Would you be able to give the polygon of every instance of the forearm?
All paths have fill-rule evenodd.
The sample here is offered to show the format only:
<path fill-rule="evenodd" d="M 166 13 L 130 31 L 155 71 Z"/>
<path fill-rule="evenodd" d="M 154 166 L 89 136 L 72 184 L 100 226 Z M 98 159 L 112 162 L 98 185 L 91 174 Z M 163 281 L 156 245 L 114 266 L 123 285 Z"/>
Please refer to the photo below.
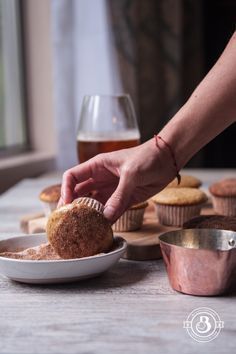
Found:
<path fill-rule="evenodd" d="M 183 167 L 192 156 L 211 140 L 236 120 L 236 34 L 234 33 L 224 52 L 209 73 L 199 85 L 186 103 L 161 131 L 159 135 L 169 143 L 174 151 L 179 169 Z"/>

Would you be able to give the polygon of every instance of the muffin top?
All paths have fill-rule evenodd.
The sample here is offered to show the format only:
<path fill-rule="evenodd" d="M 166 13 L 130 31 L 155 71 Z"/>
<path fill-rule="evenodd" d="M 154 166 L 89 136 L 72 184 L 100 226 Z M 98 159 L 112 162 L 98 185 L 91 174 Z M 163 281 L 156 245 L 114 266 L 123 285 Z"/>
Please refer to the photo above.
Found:
<path fill-rule="evenodd" d="M 39 196 L 40 200 L 46 202 L 58 202 L 60 198 L 61 194 L 61 184 L 55 184 L 57 185 L 52 185 L 42 190 Z"/>
<path fill-rule="evenodd" d="M 211 185 L 209 189 L 212 195 L 220 197 L 236 197 L 236 178 L 226 178 L 228 179 L 224 179 Z"/>
<path fill-rule="evenodd" d="M 206 202 L 207 198 L 206 194 L 202 191 L 198 189 L 194 188 L 190 188 L 184 187 L 182 188 L 166 188 L 159 193 L 152 197 L 152 199 L 155 203 L 165 205 L 176 205 L 180 206 L 189 205 L 193 205 L 200 204 Z"/>
<path fill-rule="evenodd" d="M 133 205 L 128 209 L 130 210 L 134 210 L 146 208 L 148 206 L 148 202 L 146 201 L 144 202 L 143 202 Z"/>
<path fill-rule="evenodd" d="M 236 217 L 227 216 L 219 215 L 200 215 L 202 216 L 195 217 L 190 219 L 184 223 L 183 228 L 186 229 L 195 228 L 218 229 L 236 231 Z"/>
<path fill-rule="evenodd" d="M 167 185 L 167 188 L 184 188 L 182 187 L 196 188 L 200 187 L 202 183 L 201 182 L 199 179 L 193 176 L 189 175 L 181 175 L 181 181 L 179 185 L 178 182 L 177 178 L 176 178 L 171 182 Z"/>

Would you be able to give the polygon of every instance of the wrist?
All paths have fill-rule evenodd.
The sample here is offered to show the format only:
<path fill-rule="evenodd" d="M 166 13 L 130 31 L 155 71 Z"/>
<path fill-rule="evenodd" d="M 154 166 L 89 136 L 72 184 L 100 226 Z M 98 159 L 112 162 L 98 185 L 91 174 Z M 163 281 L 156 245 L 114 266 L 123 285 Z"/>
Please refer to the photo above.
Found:
<path fill-rule="evenodd" d="M 171 155 L 172 163 L 175 169 L 177 181 L 179 185 L 181 181 L 181 177 L 179 173 L 179 169 L 177 163 L 176 156 L 175 158 L 175 153 L 170 144 L 164 139 L 159 135 L 154 135 L 155 142 L 157 149 L 160 149 L 160 143 L 162 142 L 168 150 L 170 155 Z"/>
<path fill-rule="evenodd" d="M 148 156 L 148 160 L 151 164 L 153 166 L 153 170 L 158 172 L 158 178 L 160 181 L 164 178 L 164 183 L 165 185 L 175 178 L 178 174 L 177 167 L 174 162 L 173 156 L 168 145 L 162 139 L 158 139 L 158 144 L 157 139 L 155 136 L 142 145 L 146 151 L 145 155 Z"/>
<path fill-rule="evenodd" d="M 196 146 L 196 139 L 194 139 L 192 132 L 195 129 L 192 129 L 191 124 L 195 118 L 191 117 L 191 119 L 187 109 L 184 105 L 168 124 L 160 131 L 158 135 L 162 137 L 170 146 L 173 152 L 175 159 L 178 171 L 183 168 L 192 156 L 196 153 L 198 149 Z"/>

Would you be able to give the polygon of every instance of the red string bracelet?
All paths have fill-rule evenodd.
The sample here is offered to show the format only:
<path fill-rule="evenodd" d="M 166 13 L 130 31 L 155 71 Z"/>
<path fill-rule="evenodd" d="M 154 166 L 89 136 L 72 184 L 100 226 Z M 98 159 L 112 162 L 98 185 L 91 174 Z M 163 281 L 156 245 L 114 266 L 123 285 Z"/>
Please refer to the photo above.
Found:
<path fill-rule="evenodd" d="M 155 141 L 157 148 L 161 149 L 160 148 L 160 147 L 158 143 L 158 139 L 160 139 L 167 147 L 168 148 L 173 160 L 174 165 L 176 170 L 176 177 L 178 182 L 178 186 L 180 184 L 181 180 L 181 176 L 178 169 L 176 160 L 175 155 L 173 151 L 171 146 L 160 136 L 156 135 L 154 135 Z"/>

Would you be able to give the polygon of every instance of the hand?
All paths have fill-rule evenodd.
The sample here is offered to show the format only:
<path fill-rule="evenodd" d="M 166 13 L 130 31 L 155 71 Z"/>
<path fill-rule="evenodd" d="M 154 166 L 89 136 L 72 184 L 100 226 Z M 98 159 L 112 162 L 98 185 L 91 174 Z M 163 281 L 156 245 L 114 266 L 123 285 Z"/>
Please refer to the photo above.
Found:
<path fill-rule="evenodd" d="M 104 154 L 100 154 L 84 163 L 76 166 L 66 171 L 63 176 L 61 195 L 59 206 L 70 202 L 75 198 L 89 195 L 92 191 L 96 191 L 95 198 L 105 205 L 104 215 L 112 223 L 116 221 L 126 209 L 132 205 L 146 200 L 164 188 L 176 175 L 176 171 L 172 159 L 168 150 L 164 144 L 160 141 L 160 149 L 156 147 L 154 139 L 152 139 L 147 142 L 135 148 L 126 149 Z"/>
<path fill-rule="evenodd" d="M 146 200 L 166 186 L 175 176 L 177 171 L 168 148 L 160 141 L 158 149 L 153 138 L 147 142 L 137 147 L 99 155 L 84 163 L 67 170 L 63 175 L 62 190 L 62 195 L 59 205 L 71 202 L 74 198 L 87 195 L 96 190 L 96 198 L 105 205 L 104 215 L 113 223 L 130 205 Z M 236 51 L 236 33 L 234 33 L 229 43 L 218 61 L 199 85 L 185 104 L 167 124 L 159 134 L 171 147 L 174 154 L 178 170 L 183 167 L 196 152 L 227 127 L 235 121 L 236 103 L 235 97 L 236 85 L 236 73 L 235 69 Z"/>

